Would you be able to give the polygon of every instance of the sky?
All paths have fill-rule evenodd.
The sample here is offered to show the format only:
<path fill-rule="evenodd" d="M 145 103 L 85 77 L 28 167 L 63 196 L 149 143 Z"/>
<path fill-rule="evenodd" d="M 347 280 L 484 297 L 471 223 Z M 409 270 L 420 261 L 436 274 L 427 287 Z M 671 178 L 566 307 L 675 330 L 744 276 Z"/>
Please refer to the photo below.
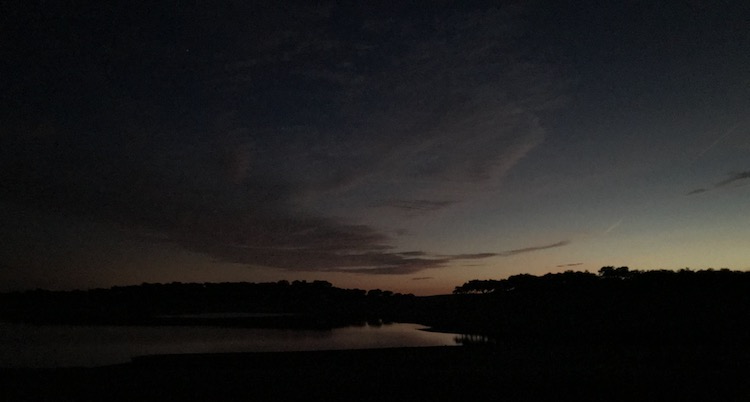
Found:
<path fill-rule="evenodd" d="M 32 289 L 79 289 L 160 282 L 326 280 L 342 288 L 383 289 L 420 295 L 448 293 L 467 280 L 577 270 L 595 272 L 602 266 L 628 266 L 632 269 L 750 268 L 750 2 L 698 1 L 619 1 L 400 2 L 385 6 L 326 1 L 204 1 L 148 2 L 12 2 L 1 5 L 0 87 L 0 291 Z"/>

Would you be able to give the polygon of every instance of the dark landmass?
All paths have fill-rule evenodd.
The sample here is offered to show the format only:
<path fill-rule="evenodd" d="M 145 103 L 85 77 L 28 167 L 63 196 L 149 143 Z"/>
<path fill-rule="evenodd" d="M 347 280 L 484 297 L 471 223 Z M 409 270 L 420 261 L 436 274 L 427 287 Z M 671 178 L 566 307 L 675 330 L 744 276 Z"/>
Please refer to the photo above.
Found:
<path fill-rule="evenodd" d="M 4 400 L 107 401 L 446 401 L 481 399 L 521 401 L 574 400 L 619 401 L 746 401 L 750 393 L 748 355 L 730 355 L 712 349 L 715 345 L 681 354 L 657 350 L 647 350 L 620 344 L 580 348 L 544 348 L 526 344 L 501 347 L 441 347 L 312 352 L 161 356 L 139 359 L 130 364 L 90 369 L 68 369 L 0 370 L 0 384 Z"/>
<path fill-rule="evenodd" d="M 482 335 L 492 338 L 555 341 L 599 337 L 626 339 L 662 338 L 672 335 L 680 339 L 695 338 L 750 339 L 750 273 L 727 270 L 636 271 L 623 267 L 603 267 L 598 274 L 571 271 L 540 276 L 521 274 L 501 280 L 474 280 L 457 287 L 452 295 L 419 297 L 380 290 L 340 289 L 324 281 L 307 282 L 303 281 L 267 283 L 193 283 L 149 284 L 82 291 L 50 291 L 40 290 L 0 294 L 0 320 L 18 322 L 55 324 L 160 325 L 213 325 L 282 328 L 332 328 L 370 321 L 413 322 L 452 332 Z"/>
<path fill-rule="evenodd" d="M 472 281 L 456 288 L 453 298 L 445 298 L 427 311 L 443 310 L 443 313 L 429 318 L 430 325 L 463 332 L 484 334 L 501 339 L 515 338 L 549 342 L 565 341 L 574 342 L 580 339 L 604 339 L 612 343 L 622 341 L 634 342 L 666 340 L 670 342 L 709 341 L 730 342 L 750 339 L 750 272 L 728 270 L 632 271 L 625 267 L 603 267 L 598 274 L 571 271 L 541 276 L 516 275 L 504 280 Z"/>
<path fill-rule="evenodd" d="M 7 400 L 113 400 L 301 400 L 452 400 L 481 397 L 515 400 L 583 399 L 602 400 L 750 400 L 750 273 L 726 270 L 632 271 L 625 267 L 603 267 L 598 274 L 571 271 L 541 276 L 517 275 L 503 280 L 471 281 L 457 287 L 453 295 L 418 297 L 388 292 L 338 289 L 323 281 L 269 284 L 185 284 L 151 285 L 73 292 L 35 291 L 0 295 L 0 317 L 4 320 L 65 323 L 232 325 L 328 328 L 368 320 L 415 322 L 441 330 L 468 334 L 459 338 L 463 347 L 314 352 L 160 356 L 138 358 L 131 364 L 89 369 L 3 369 L 0 375 Z M 199 315 L 218 312 L 265 313 L 259 316 L 212 319 Z"/>
<path fill-rule="evenodd" d="M 325 281 L 280 281 L 272 283 L 191 283 L 148 284 L 81 291 L 54 291 L 38 290 L 0 294 L 0 320 L 41 324 L 124 325 L 213 325 L 267 328 L 313 328 L 328 329 L 371 320 L 380 320 L 391 311 L 396 311 L 411 304 L 415 297 L 381 290 L 340 289 Z"/>

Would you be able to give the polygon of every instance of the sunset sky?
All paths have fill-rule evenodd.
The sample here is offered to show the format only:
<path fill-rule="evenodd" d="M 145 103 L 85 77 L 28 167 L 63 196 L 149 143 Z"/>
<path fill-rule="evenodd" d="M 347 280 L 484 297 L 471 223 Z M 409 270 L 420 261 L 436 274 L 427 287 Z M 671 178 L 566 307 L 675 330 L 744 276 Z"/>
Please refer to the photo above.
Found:
<path fill-rule="evenodd" d="M 376 7 L 305 1 L 147 2 L 143 7 L 126 2 L 15 2 L 0 6 L 0 273 L 0 290 L 93 288 L 156 282 L 327 280 L 340 287 L 378 288 L 421 295 L 447 293 L 469 279 L 503 278 L 515 274 L 599 269 L 604 264 L 642 269 L 719 268 L 750 270 L 750 1 L 514 1 L 501 6 L 442 1 Z"/>

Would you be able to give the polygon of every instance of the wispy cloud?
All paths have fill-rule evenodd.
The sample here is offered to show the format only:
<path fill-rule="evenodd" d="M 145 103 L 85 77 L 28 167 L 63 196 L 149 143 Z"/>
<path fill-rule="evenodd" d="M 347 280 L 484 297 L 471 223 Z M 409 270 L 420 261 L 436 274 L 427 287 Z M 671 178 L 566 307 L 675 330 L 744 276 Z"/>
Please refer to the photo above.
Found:
<path fill-rule="evenodd" d="M 566 240 L 546 245 L 529 247 L 493 253 L 488 252 L 486 253 L 460 254 L 444 256 L 457 260 L 469 260 L 482 259 L 494 257 L 507 257 L 519 254 L 540 251 L 553 248 L 562 247 L 570 244 L 570 241 Z"/>
<path fill-rule="evenodd" d="M 573 263 L 557 265 L 556 267 L 558 268 L 571 267 L 583 265 L 584 263 L 579 262 L 577 263 Z"/>
<path fill-rule="evenodd" d="M 713 148 L 720 142 L 735 131 L 739 126 L 740 128 L 740 123 L 736 123 L 726 130 L 723 134 L 719 136 L 709 145 L 705 148 L 697 155 L 696 159 L 702 158 L 703 156 Z"/>
<path fill-rule="evenodd" d="M 417 257 L 426 256 L 427 254 L 426 252 L 420 251 L 411 251 L 407 252 L 401 252 L 397 254 L 408 257 Z"/>
<path fill-rule="evenodd" d="M 553 248 L 562 247 L 570 244 L 570 241 L 566 240 L 547 245 L 531 247 L 506 251 L 498 254 L 498 255 L 506 257 L 524 253 L 534 252 Z"/>
<path fill-rule="evenodd" d="M 372 201 L 371 194 L 388 194 L 391 198 L 380 205 L 412 213 L 423 213 L 446 208 L 485 188 L 486 181 L 499 181 L 527 155 L 544 141 L 546 132 L 538 116 L 560 106 L 565 82 L 541 59 L 510 56 L 520 51 L 509 33 L 521 30 L 513 10 L 500 9 L 484 11 L 470 11 L 416 34 L 413 20 L 381 20 L 375 13 L 362 22 L 363 31 L 377 40 L 363 40 L 333 35 L 322 28 L 314 35 L 296 31 L 289 34 L 295 44 L 293 52 L 279 42 L 280 52 L 287 59 L 262 61 L 268 66 L 295 64 L 293 78 L 305 82 L 301 87 L 324 88 L 327 108 L 320 113 L 327 118 L 302 120 L 300 125 L 285 131 L 283 153 L 276 149 L 265 150 L 271 160 L 295 160 L 283 167 L 284 179 L 297 182 L 307 206 L 319 207 L 335 197 L 352 204 Z M 258 79 L 256 63 L 243 63 L 239 59 L 237 74 L 251 81 Z M 298 97 L 318 98 L 322 94 L 316 89 L 315 93 L 301 92 Z M 324 65 L 309 62 L 320 57 L 330 58 L 331 62 Z M 287 87 L 270 87 L 273 92 L 287 92 Z M 372 58 L 384 59 L 374 68 Z M 353 55 L 341 60 L 341 53 Z"/>
<path fill-rule="evenodd" d="M 521 248 L 513 250 L 505 251 L 504 252 L 497 254 L 503 257 L 509 257 L 513 255 L 521 254 L 526 253 L 532 253 L 536 251 L 546 250 L 552 248 L 567 246 L 571 242 L 567 240 L 563 240 L 556 243 L 549 244 L 544 246 L 540 246 Z"/>
<path fill-rule="evenodd" d="M 568 242 L 501 252 L 438 256 L 422 250 L 396 252 L 398 236 L 389 236 L 396 228 L 375 226 L 387 211 L 425 213 L 447 209 L 498 183 L 529 153 L 543 142 L 547 134 L 540 117 L 559 106 L 565 87 L 554 68 L 516 42 L 522 21 L 515 7 L 462 11 L 448 20 L 421 18 L 417 22 L 408 14 L 361 13 L 356 34 L 329 28 L 344 25 L 330 9 L 299 5 L 268 9 L 270 18 L 258 19 L 249 7 L 237 6 L 250 17 L 214 27 L 223 41 L 242 45 L 204 59 L 188 78 L 208 102 L 200 111 L 187 108 L 173 115 L 201 115 L 192 122 L 177 121 L 166 115 L 156 119 L 115 112 L 110 124 L 133 120 L 131 130 L 140 136 L 135 140 L 125 131 L 94 143 L 72 132 L 64 156 L 54 147 L 40 147 L 40 154 L 15 161 L 0 171 L 4 198 L 24 202 L 30 200 L 52 209 L 110 220 L 149 234 L 149 240 L 169 241 L 224 262 L 299 271 L 406 274 L 447 266 L 454 260 L 472 260 L 513 255 L 563 246 Z M 144 101 L 143 106 L 128 108 L 148 116 L 161 115 L 161 108 Z M 340 211 L 364 211 L 368 213 L 334 220 Z M 372 212 L 372 200 L 384 200 L 380 211 Z M 102 130 L 92 125 L 91 133 Z"/>
<path fill-rule="evenodd" d="M 334 236 L 326 234 L 317 240 L 309 238 L 305 241 L 289 241 L 289 245 L 283 247 L 267 245 L 258 247 L 238 246 L 218 246 L 209 253 L 215 256 L 221 256 L 224 261 L 272 267 L 301 272 L 307 271 L 351 273 L 370 275 L 403 275 L 416 273 L 424 270 L 448 267 L 452 261 L 482 259 L 494 257 L 507 257 L 523 253 L 535 252 L 567 245 L 570 241 L 561 241 L 553 244 L 516 249 L 497 253 L 484 253 L 445 255 L 432 255 L 424 251 L 390 252 L 387 246 L 380 244 L 381 237 L 372 234 L 369 228 L 358 227 L 354 230 L 361 230 L 366 233 L 352 238 L 349 230 L 337 230 Z M 205 244 L 201 244 L 202 249 L 205 253 Z M 310 247 L 301 247 L 305 244 Z"/>
<path fill-rule="evenodd" d="M 391 200 L 388 200 L 375 205 L 381 207 L 386 207 L 403 210 L 409 212 L 430 212 L 446 208 L 456 203 L 453 201 L 439 201 L 419 199 L 417 200 L 400 200 L 395 199 Z"/>
<path fill-rule="evenodd" d="M 469 259 L 473 260 L 474 259 L 483 259 L 493 257 L 501 255 L 497 253 L 474 253 L 472 254 L 463 254 L 451 255 L 450 257 L 454 259 L 460 259 L 464 260 Z"/>
<path fill-rule="evenodd" d="M 716 189 L 727 186 L 734 183 L 748 179 L 750 179 L 750 171 L 740 172 L 731 174 L 728 178 L 717 183 L 713 185 L 712 189 L 701 188 L 690 191 L 685 195 L 691 195 L 703 193 L 707 192 L 711 190 Z"/>
<path fill-rule="evenodd" d="M 403 264 L 370 268 L 334 268 L 323 270 L 323 272 L 334 272 L 369 275 L 404 275 L 413 274 L 428 269 L 443 267 L 448 261 L 446 260 L 421 260 L 417 261 L 407 262 Z"/>
<path fill-rule="evenodd" d="M 617 221 L 608 227 L 604 232 L 604 234 L 607 234 L 611 232 L 621 225 L 624 220 L 624 216 L 623 218 L 621 218 Z"/>
<path fill-rule="evenodd" d="M 393 252 L 388 237 L 368 226 L 348 224 L 329 219 L 315 218 L 302 219 L 278 217 L 272 221 L 246 219 L 242 224 L 233 226 L 227 222 L 218 224 L 215 230 L 224 230 L 220 237 L 210 233 L 214 231 L 211 226 L 198 231 L 184 231 L 175 240 L 192 250 L 209 254 L 221 261 L 284 269 L 292 271 L 339 272 L 371 274 L 410 274 L 426 269 L 442 267 L 449 262 L 448 258 L 434 257 L 423 251 Z"/>
<path fill-rule="evenodd" d="M 743 172 L 735 173 L 728 178 L 716 184 L 715 187 L 722 187 L 744 179 L 750 179 L 750 171 L 747 171 Z"/>

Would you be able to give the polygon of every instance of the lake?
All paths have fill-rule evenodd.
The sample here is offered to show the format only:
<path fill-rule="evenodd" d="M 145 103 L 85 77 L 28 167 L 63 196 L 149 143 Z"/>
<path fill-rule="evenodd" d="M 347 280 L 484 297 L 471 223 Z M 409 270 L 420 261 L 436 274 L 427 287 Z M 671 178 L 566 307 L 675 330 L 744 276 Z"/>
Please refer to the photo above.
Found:
<path fill-rule="evenodd" d="M 352 326 L 327 330 L 297 330 L 232 328 L 207 326 L 75 326 L 35 325 L 0 322 L 0 367 L 67 367 L 80 366 L 89 367 L 129 362 L 135 356 L 157 354 L 298 351 L 457 345 L 458 334 L 443 333 L 424 331 L 425 327 L 417 324 L 400 323 Z"/>

